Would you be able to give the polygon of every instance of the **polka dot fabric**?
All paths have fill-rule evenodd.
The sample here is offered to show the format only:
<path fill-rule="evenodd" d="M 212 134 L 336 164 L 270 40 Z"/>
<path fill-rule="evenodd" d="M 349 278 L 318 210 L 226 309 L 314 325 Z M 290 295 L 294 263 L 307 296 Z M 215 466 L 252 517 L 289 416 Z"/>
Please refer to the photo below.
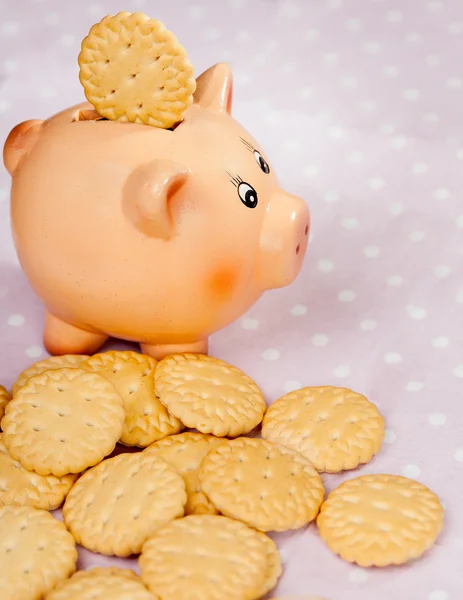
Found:
<path fill-rule="evenodd" d="M 211 353 L 240 367 L 261 385 L 269 402 L 303 385 L 350 385 L 376 403 L 387 421 L 385 443 L 378 456 L 358 473 L 386 472 L 416 478 L 439 494 L 446 509 L 446 526 L 434 549 L 419 561 L 399 568 L 366 570 L 344 563 L 329 552 L 313 529 L 274 536 L 286 560 L 277 595 L 311 593 L 333 600 L 389 600 L 452 600 L 462 595 L 463 513 L 459 500 L 463 495 L 463 421 L 461 403 L 463 388 L 463 206 L 460 198 L 463 187 L 463 69 L 463 3 L 453 0 L 253 0 L 201 0 L 153 3 L 148 0 L 110 0 L 67 2 L 56 0 L 28 0 L 27 12 L 16 0 L 0 0 L 0 137 L 3 141 L 15 123 L 31 118 L 44 118 L 85 98 L 76 73 L 80 42 L 94 22 L 122 10 L 142 10 L 166 23 L 186 47 L 197 73 L 219 61 L 231 61 L 235 77 L 234 116 L 258 138 L 285 188 L 307 199 L 312 209 L 313 225 L 307 258 L 302 273 L 292 287 L 268 293 L 246 316 L 211 339 Z M 9 175 L 0 168 L 0 382 L 9 387 L 22 369 L 46 356 L 41 340 L 44 312 L 19 269 L 9 228 Z M 81 566 L 112 563 L 134 567 L 134 562 L 108 559 L 81 551 Z M 356 474 L 323 477 L 327 491 Z"/>

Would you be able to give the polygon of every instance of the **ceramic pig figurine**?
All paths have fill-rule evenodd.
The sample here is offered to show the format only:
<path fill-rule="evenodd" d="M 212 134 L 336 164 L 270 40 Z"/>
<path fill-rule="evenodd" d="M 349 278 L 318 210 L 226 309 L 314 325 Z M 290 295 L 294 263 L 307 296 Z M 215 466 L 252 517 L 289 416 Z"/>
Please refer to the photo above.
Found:
<path fill-rule="evenodd" d="M 11 206 L 13 233 L 20 263 L 30 283 L 47 308 L 43 343 L 51 354 L 94 353 L 111 336 L 140 343 L 143 351 L 157 358 L 176 352 L 207 352 L 208 337 L 246 312 L 265 290 L 289 285 L 300 271 L 307 245 L 309 230 L 309 209 L 304 201 L 282 190 L 268 161 L 255 140 L 231 117 L 232 77 L 229 65 L 217 64 L 198 77 L 194 101 L 181 123 L 172 130 L 101 119 L 87 102 L 66 110 L 45 121 L 26 121 L 13 129 L 4 145 L 4 163 L 12 177 Z"/>

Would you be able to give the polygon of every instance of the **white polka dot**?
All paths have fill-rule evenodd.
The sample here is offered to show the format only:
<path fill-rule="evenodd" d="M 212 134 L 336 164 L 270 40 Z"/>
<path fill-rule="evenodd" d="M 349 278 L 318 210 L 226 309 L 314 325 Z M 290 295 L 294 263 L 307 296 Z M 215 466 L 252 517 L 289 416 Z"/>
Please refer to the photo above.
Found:
<path fill-rule="evenodd" d="M 446 415 L 442 413 L 433 413 L 428 415 L 428 420 L 429 424 L 433 425 L 438 426 L 445 424 L 446 420 Z"/>
<path fill-rule="evenodd" d="M 429 167 L 426 163 L 422 162 L 417 162 L 413 164 L 412 171 L 413 174 L 418 175 L 426 173 L 429 169 Z"/>
<path fill-rule="evenodd" d="M 243 86 L 250 82 L 251 80 L 251 76 L 249 73 L 241 71 L 237 71 L 236 73 L 235 71 L 235 80 L 237 85 L 239 86 Z"/>
<path fill-rule="evenodd" d="M 205 29 L 202 33 L 202 36 L 205 40 L 210 41 L 214 41 L 219 40 L 222 34 L 220 30 L 216 28 L 210 27 Z"/>
<path fill-rule="evenodd" d="M 351 367 L 347 365 L 340 365 L 334 369 L 333 374 L 335 377 L 340 378 L 344 378 L 348 377 L 351 371 Z"/>
<path fill-rule="evenodd" d="M 437 265 L 434 269 L 433 271 L 436 277 L 440 279 L 446 278 L 452 271 L 451 267 L 447 265 Z"/>
<path fill-rule="evenodd" d="M 285 382 L 283 386 L 283 390 L 287 393 L 300 389 L 303 387 L 302 383 L 296 380 L 289 380 Z"/>
<path fill-rule="evenodd" d="M 440 590 L 434 590 L 430 592 L 429 592 L 427 600 L 449 600 L 449 595 L 446 591 Z"/>
<path fill-rule="evenodd" d="M 366 112 L 372 112 L 377 109 L 377 104 L 375 101 L 371 100 L 365 100 L 360 102 L 360 108 Z"/>
<path fill-rule="evenodd" d="M 352 19 L 348 19 L 345 23 L 345 28 L 349 31 L 354 32 L 359 31 L 362 27 L 362 23 L 360 19 L 356 18 L 350 18 Z"/>
<path fill-rule="evenodd" d="M 377 258 L 380 254 L 380 248 L 377 246 L 368 246 L 363 249 L 363 253 L 365 257 L 370 258 Z"/>
<path fill-rule="evenodd" d="M 404 209 L 403 205 L 401 203 L 395 202 L 388 206 L 388 211 L 391 215 L 395 217 L 399 216 L 403 213 Z"/>
<path fill-rule="evenodd" d="M 50 13 L 45 17 L 44 21 L 46 25 L 54 26 L 58 24 L 60 21 L 59 15 L 56 13 Z"/>
<path fill-rule="evenodd" d="M 402 470 L 402 474 L 406 477 L 410 478 L 414 478 L 418 477 L 421 473 L 421 469 L 416 465 L 412 464 L 407 464 L 409 465 L 404 466 Z"/>
<path fill-rule="evenodd" d="M 361 321 L 360 326 L 361 330 L 366 331 L 371 331 L 376 329 L 378 324 L 377 320 L 371 319 L 365 319 Z"/>
<path fill-rule="evenodd" d="M 446 80 L 446 86 L 450 89 L 459 89 L 463 88 L 463 80 L 459 77 L 451 77 Z"/>
<path fill-rule="evenodd" d="M 440 336 L 441 337 L 437 337 L 432 340 L 432 344 L 434 347 L 439 349 L 448 347 L 450 342 L 449 338 L 448 337 Z"/>
<path fill-rule="evenodd" d="M 56 89 L 50 86 L 42 86 L 39 91 L 39 95 L 43 98 L 51 98 L 56 96 Z"/>
<path fill-rule="evenodd" d="M 444 188 L 439 188 L 435 190 L 434 189 L 433 195 L 435 199 L 441 201 L 449 199 L 451 195 L 448 189 Z"/>
<path fill-rule="evenodd" d="M 316 176 L 319 172 L 319 167 L 315 165 L 307 165 L 304 169 L 304 173 L 306 176 L 311 178 Z"/>
<path fill-rule="evenodd" d="M 15 22 L 3 22 L 0 29 L 0 34 L 4 35 L 5 36 L 15 36 L 17 33 L 19 29 L 19 24 Z"/>
<path fill-rule="evenodd" d="M 318 40 L 319 38 L 319 32 L 313 29 L 308 29 L 310 30 L 307 30 L 304 36 L 304 39 L 309 42 L 313 42 Z"/>
<path fill-rule="evenodd" d="M 0 285 L 0 299 L 4 298 L 8 294 L 9 290 L 7 286 L 5 285 Z"/>
<path fill-rule="evenodd" d="M 459 462 L 463 462 L 463 447 L 459 448 L 457 448 L 454 454 L 454 458 Z"/>
<path fill-rule="evenodd" d="M 354 151 L 354 152 L 349 153 L 348 158 L 347 156 L 349 162 L 352 163 L 356 164 L 360 163 L 364 161 L 364 155 L 362 152 L 358 151 Z"/>
<path fill-rule="evenodd" d="M 252 39 L 252 36 L 249 30 L 247 30 L 243 29 L 239 31 L 235 37 L 235 41 L 240 44 L 244 44 L 248 42 Z"/>
<path fill-rule="evenodd" d="M 422 118 L 424 122 L 432 124 L 433 123 L 437 123 L 439 122 L 439 118 L 437 114 L 433 113 L 425 113 Z"/>
<path fill-rule="evenodd" d="M 271 348 L 264 350 L 261 355 L 264 360 L 269 361 L 274 361 L 280 358 L 280 353 L 277 349 Z"/>
<path fill-rule="evenodd" d="M 399 10 L 392 10 L 387 13 L 387 20 L 391 22 L 401 22 L 403 16 L 401 11 Z"/>
<path fill-rule="evenodd" d="M 10 104 L 8 101 L 4 100 L 0 100 L 0 112 L 4 112 L 9 109 L 10 105 Z"/>
<path fill-rule="evenodd" d="M 380 125 L 378 130 L 380 134 L 385 135 L 392 135 L 395 131 L 396 128 L 391 124 L 387 123 L 384 123 Z"/>
<path fill-rule="evenodd" d="M 351 290 L 344 290 L 338 293 L 338 300 L 342 302 L 351 302 L 355 300 L 356 296 L 355 292 Z"/>
<path fill-rule="evenodd" d="M 389 444 L 393 443 L 396 439 L 396 433 L 392 430 L 387 428 L 385 429 L 384 442 L 388 444 Z"/>
<path fill-rule="evenodd" d="M 463 288 L 461 288 L 457 293 L 455 299 L 457 303 L 463 303 Z"/>
<path fill-rule="evenodd" d="M 319 347 L 323 347 L 327 345 L 329 341 L 329 337 L 323 334 L 317 334 L 313 336 L 312 335 L 311 341 L 314 346 Z"/>
<path fill-rule="evenodd" d="M 294 152 L 299 151 L 301 147 L 301 143 L 298 139 L 294 138 L 291 138 L 284 141 L 284 149 L 289 152 Z"/>
<path fill-rule="evenodd" d="M 338 201 L 339 199 L 339 193 L 334 190 L 329 190 L 324 193 L 324 200 L 329 203 Z"/>
<path fill-rule="evenodd" d="M 399 275 L 393 275 L 388 277 L 386 281 L 389 286 L 394 287 L 398 287 L 402 285 L 403 283 L 403 278 Z"/>
<path fill-rule="evenodd" d="M 389 78 L 394 78 L 398 76 L 399 70 L 396 66 L 392 65 L 387 65 L 384 69 L 383 71 L 385 76 Z"/>
<path fill-rule="evenodd" d="M 301 12 L 300 6 L 295 2 L 291 0 L 285 0 L 279 3 L 280 14 L 285 17 L 292 18 L 296 18 L 300 16 Z"/>
<path fill-rule="evenodd" d="M 358 79 L 352 76 L 343 76 L 340 81 L 341 88 L 342 87 L 348 89 L 356 88 L 358 84 Z"/>
<path fill-rule="evenodd" d="M 199 21 L 203 19 L 205 11 L 204 12 L 204 7 L 195 5 L 188 7 L 188 12 L 189 16 L 192 20 L 196 20 Z"/>
<path fill-rule="evenodd" d="M 334 261 L 332 261 L 328 259 L 320 259 L 317 264 L 317 268 L 320 272 L 327 273 L 332 272 L 335 266 L 333 262 Z"/>
<path fill-rule="evenodd" d="M 285 549 L 279 549 L 280 560 L 281 560 L 282 565 L 283 565 L 287 563 L 289 558 L 289 554 L 287 550 Z"/>
<path fill-rule="evenodd" d="M 381 46 L 378 42 L 372 41 L 368 41 L 363 44 L 363 48 L 366 53 L 371 54 L 377 54 L 380 52 Z"/>
<path fill-rule="evenodd" d="M 297 66 L 294 62 L 285 62 L 281 67 L 281 72 L 287 74 L 293 73 L 296 70 Z"/>
<path fill-rule="evenodd" d="M 301 316 L 305 315 L 308 311 L 308 310 L 307 306 L 301 304 L 297 304 L 292 307 L 290 311 L 291 315 L 296 316 Z"/>
<path fill-rule="evenodd" d="M 436 12 L 442 10 L 443 4 L 444 3 L 440 0 L 429 0 L 427 3 L 427 8 L 429 11 Z"/>
<path fill-rule="evenodd" d="M 0 188 L 0 202 L 6 200 L 8 196 L 8 192 L 6 188 Z"/>
<path fill-rule="evenodd" d="M 389 352 L 384 355 L 384 361 L 388 364 L 394 365 L 399 363 L 402 362 L 402 357 L 399 353 L 395 352 Z"/>
<path fill-rule="evenodd" d="M 459 160 L 463 160 L 463 148 L 458 148 L 456 151 L 456 156 Z"/>
<path fill-rule="evenodd" d="M 351 230 L 358 228 L 359 224 L 359 223 L 358 219 L 354 217 L 349 217 L 351 218 L 344 218 L 342 222 L 342 226 L 344 229 Z"/>
<path fill-rule="evenodd" d="M 424 386 L 422 382 L 415 381 L 411 381 L 407 383 L 405 387 L 406 391 L 411 392 L 418 392 L 422 390 Z"/>
<path fill-rule="evenodd" d="M 31 346 L 27 348 L 25 352 L 28 357 L 33 358 L 37 358 L 42 355 L 44 351 L 42 350 L 44 349 L 39 346 Z"/>
<path fill-rule="evenodd" d="M 411 32 L 406 35 L 406 40 L 408 43 L 412 43 L 412 44 L 421 42 L 422 40 L 423 39 L 421 34 L 417 32 Z"/>
<path fill-rule="evenodd" d="M 327 53 L 322 56 L 322 58 L 324 63 L 328 65 L 334 66 L 335 65 L 339 62 L 339 56 L 335 53 Z"/>
<path fill-rule="evenodd" d="M 390 141 L 391 148 L 398 151 L 403 149 L 406 146 L 407 142 L 407 138 L 404 136 L 394 136 Z"/>
<path fill-rule="evenodd" d="M 423 307 L 418 306 L 414 305 L 408 305 L 406 308 L 409 317 L 413 320 L 421 320 L 425 318 L 427 314 L 427 310 Z"/>
<path fill-rule="evenodd" d="M 300 96 L 303 98 L 308 98 L 312 96 L 313 92 L 313 88 L 309 86 L 303 86 L 300 90 Z"/>
<path fill-rule="evenodd" d="M 432 54 L 425 57 L 425 61 L 428 66 L 433 67 L 437 66 L 440 64 L 440 60 L 439 57 L 433 54 Z"/>
<path fill-rule="evenodd" d="M 341 139 L 345 137 L 346 137 L 346 131 L 344 128 L 337 126 L 339 127 L 330 127 L 328 130 L 329 136 L 335 139 Z"/>
<path fill-rule="evenodd" d="M 8 319 L 7 323 L 11 326 L 16 327 L 21 326 L 23 325 L 25 321 L 25 317 L 23 315 L 19 314 L 12 314 Z"/>
<path fill-rule="evenodd" d="M 369 577 L 369 576 L 368 572 L 364 569 L 362 569 L 357 567 L 353 567 L 355 568 L 350 568 L 348 572 L 348 580 L 353 583 L 363 583 L 367 581 Z"/>
<path fill-rule="evenodd" d="M 327 3 L 329 7 L 335 9 L 341 7 L 343 3 L 343 0 L 327 0 Z"/>
<path fill-rule="evenodd" d="M 458 228 L 463 229 L 463 214 L 461 215 L 460 215 L 456 218 L 455 223 Z"/>
<path fill-rule="evenodd" d="M 90 14 L 95 15 L 99 15 L 104 14 L 104 10 L 102 5 L 99 3 L 93 3 L 88 6 L 87 11 Z"/>
<path fill-rule="evenodd" d="M 410 88 L 411 89 L 408 89 L 404 90 L 403 95 L 406 101 L 414 102 L 418 100 L 420 96 L 420 94 L 419 90 Z"/>
<path fill-rule="evenodd" d="M 381 189 L 384 187 L 385 183 L 383 179 L 379 177 L 373 177 L 368 180 L 368 184 L 371 189 L 376 191 Z"/>
<path fill-rule="evenodd" d="M 461 34 L 463 30 L 463 26 L 461 22 L 453 22 L 448 25 L 447 29 L 449 33 L 453 35 L 457 35 Z"/>
<path fill-rule="evenodd" d="M 19 67 L 19 64 L 17 60 L 13 59 L 7 59 L 3 61 L 3 70 L 7 73 L 12 73 L 17 71 Z"/>
<path fill-rule="evenodd" d="M 259 325 L 259 321 L 257 319 L 248 317 L 248 318 L 243 319 L 242 323 L 241 324 L 242 328 L 249 331 L 258 329 Z"/>
<path fill-rule="evenodd" d="M 463 364 L 459 365 L 458 365 L 454 368 L 453 373 L 456 377 L 461 378 L 463 378 Z"/>
<path fill-rule="evenodd" d="M 60 37 L 60 41 L 62 45 L 67 46 L 69 47 L 74 45 L 75 43 L 75 38 L 74 36 L 69 34 L 65 34 Z"/>

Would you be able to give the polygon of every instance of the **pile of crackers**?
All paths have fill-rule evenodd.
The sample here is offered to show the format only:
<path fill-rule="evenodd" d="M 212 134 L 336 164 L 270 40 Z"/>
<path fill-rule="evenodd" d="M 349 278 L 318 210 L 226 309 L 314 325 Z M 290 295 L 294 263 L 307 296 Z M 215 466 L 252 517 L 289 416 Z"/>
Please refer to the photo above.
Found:
<path fill-rule="evenodd" d="M 268 410 L 259 386 L 242 371 L 215 358 L 194 354 L 172 355 L 157 363 L 152 357 L 129 351 L 113 351 L 94 355 L 52 357 L 35 364 L 19 375 L 11 394 L 0 387 L 1 424 L 0 449 L 0 593 L 1 600 L 89 600 L 100 596 L 120 600 L 220 600 L 258 600 L 274 589 L 283 569 L 277 547 L 267 532 L 298 529 L 316 520 L 319 534 L 333 552 L 362 566 L 399 564 L 421 555 L 433 544 L 442 527 L 443 509 L 436 495 L 420 483 L 394 475 L 365 475 L 346 481 L 326 497 L 320 473 L 336 473 L 366 463 L 379 451 L 384 435 L 384 421 L 377 408 L 362 395 L 342 387 L 309 387 L 289 393 L 272 404 Z M 139 555 L 140 574 L 112 567 L 75 573 L 77 556 L 76 544 L 108 556 Z M 63 523 L 47 512 L 62 505 Z"/>

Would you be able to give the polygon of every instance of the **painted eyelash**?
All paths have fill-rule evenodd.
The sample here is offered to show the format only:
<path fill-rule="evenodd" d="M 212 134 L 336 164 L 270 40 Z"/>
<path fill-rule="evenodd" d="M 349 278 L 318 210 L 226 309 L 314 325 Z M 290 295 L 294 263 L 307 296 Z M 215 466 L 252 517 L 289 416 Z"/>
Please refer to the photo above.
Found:
<path fill-rule="evenodd" d="M 244 182 L 243 181 L 243 179 L 241 177 L 237 176 L 232 176 L 227 170 L 228 177 L 229 175 L 230 180 L 235 187 L 238 187 L 240 183 Z"/>
<path fill-rule="evenodd" d="M 240 136 L 240 139 L 250 152 L 254 152 L 255 148 L 246 140 Z"/>

